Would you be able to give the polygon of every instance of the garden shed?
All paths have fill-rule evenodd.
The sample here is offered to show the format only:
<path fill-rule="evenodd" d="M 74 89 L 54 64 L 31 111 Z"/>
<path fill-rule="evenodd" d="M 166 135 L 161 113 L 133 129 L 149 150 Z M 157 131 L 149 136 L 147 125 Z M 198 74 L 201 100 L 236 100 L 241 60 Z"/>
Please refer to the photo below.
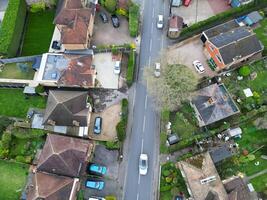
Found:
<path fill-rule="evenodd" d="M 242 129 L 239 127 L 236 128 L 227 130 L 227 135 L 228 133 L 229 137 L 240 137 L 242 133 Z"/>

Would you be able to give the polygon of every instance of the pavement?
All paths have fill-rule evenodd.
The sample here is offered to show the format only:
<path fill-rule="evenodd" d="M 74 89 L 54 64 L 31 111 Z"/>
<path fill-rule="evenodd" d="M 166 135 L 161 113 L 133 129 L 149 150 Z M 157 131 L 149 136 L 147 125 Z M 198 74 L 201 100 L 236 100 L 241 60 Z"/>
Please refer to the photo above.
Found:
<path fill-rule="evenodd" d="M 166 35 L 168 12 L 168 1 L 150 0 L 148 1 L 140 1 L 142 15 L 141 40 L 140 52 L 139 56 L 140 60 L 137 72 L 137 81 L 131 88 L 129 97 L 130 105 L 129 123 L 128 126 L 127 139 L 124 145 L 124 157 L 123 161 L 125 165 L 124 169 L 121 169 L 122 173 L 126 173 L 124 177 L 124 193 L 122 199 L 125 200 L 153 200 L 157 199 L 158 178 L 159 174 L 159 115 L 152 105 L 151 99 L 147 93 L 143 78 L 143 71 L 145 66 L 152 65 L 159 55 L 161 49 L 166 46 Z M 144 176 L 139 176 L 138 165 L 140 153 L 144 153 L 148 155 L 148 173 Z M 164 14 L 165 26 L 164 30 L 159 30 L 156 28 L 157 14 Z"/>

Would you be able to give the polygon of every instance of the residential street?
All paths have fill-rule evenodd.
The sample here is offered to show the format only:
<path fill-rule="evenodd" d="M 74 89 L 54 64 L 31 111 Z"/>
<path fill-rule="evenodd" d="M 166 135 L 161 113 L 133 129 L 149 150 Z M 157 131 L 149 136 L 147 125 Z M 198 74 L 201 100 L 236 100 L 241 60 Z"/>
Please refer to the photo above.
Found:
<path fill-rule="evenodd" d="M 133 112 L 132 121 L 129 122 L 132 128 L 128 140 L 128 145 L 124 147 L 127 148 L 128 155 L 124 155 L 126 164 L 126 171 L 124 189 L 124 195 L 123 199 L 128 200 L 152 200 L 156 199 L 159 168 L 159 116 L 152 106 L 151 100 L 148 96 L 143 78 L 143 73 L 144 67 L 148 65 L 153 66 L 155 61 L 161 50 L 166 44 L 166 31 L 168 14 L 169 10 L 167 1 L 153 0 L 144 1 L 145 5 L 140 6 L 144 9 L 142 18 L 143 20 L 142 25 L 140 61 L 138 68 L 138 80 L 134 86 L 132 96 Z M 144 176 L 139 175 L 138 167 L 139 157 L 142 152 L 148 155 L 148 173 Z M 156 27 L 157 17 L 159 13 L 164 15 L 164 30 L 158 30 Z"/>

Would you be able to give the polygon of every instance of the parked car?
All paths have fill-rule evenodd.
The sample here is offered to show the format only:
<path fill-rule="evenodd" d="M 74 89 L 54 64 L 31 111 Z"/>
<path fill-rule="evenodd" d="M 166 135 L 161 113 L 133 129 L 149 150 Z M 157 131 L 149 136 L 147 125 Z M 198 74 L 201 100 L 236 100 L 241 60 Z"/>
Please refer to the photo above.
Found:
<path fill-rule="evenodd" d="M 101 175 L 101 176 L 106 174 L 107 170 L 108 169 L 104 166 L 98 164 L 92 163 L 93 164 L 89 164 L 87 167 L 87 172 L 91 174 L 100 175 Z"/>
<path fill-rule="evenodd" d="M 108 23 L 108 18 L 106 14 L 107 13 L 101 12 L 100 11 L 99 15 L 103 23 Z"/>
<path fill-rule="evenodd" d="M 177 7 L 182 5 L 183 1 L 184 0 L 170 0 L 171 6 L 173 7 Z"/>
<path fill-rule="evenodd" d="M 160 70 L 160 63 L 155 63 L 155 69 L 154 73 L 155 77 L 160 77 L 160 73 L 161 75 Z"/>
<path fill-rule="evenodd" d="M 139 174 L 142 175 L 146 175 L 148 170 L 148 158 L 147 154 L 140 154 L 139 165 Z"/>
<path fill-rule="evenodd" d="M 88 188 L 99 190 L 102 190 L 103 189 L 105 184 L 104 181 L 97 180 L 93 180 L 87 179 L 85 183 L 85 186 Z"/>
<path fill-rule="evenodd" d="M 91 198 L 90 196 L 88 200 L 104 200 L 106 199 L 102 197 L 98 197 L 92 196 Z"/>
<path fill-rule="evenodd" d="M 95 118 L 94 127 L 94 133 L 96 134 L 100 134 L 101 133 L 102 123 L 102 118 L 101 117 L 97 117 Z"/>
<path fill-rule="evenodd" d="M 116 61 L 114 67 L 114 74 L 120 74 L 120 61 Z"/>
<path fill-rule="evenodd" d="M 183 6 L 189 6 L 191 2 L 191 0 L 184 0 L 183 4 L 185 5 Z"/>
<path fill-rule="evenodd" d="M 200 61 L 196 60 L 193 62 L 193 64 L 195 68 L 198 73 L 204 73 L 205 71 L 204 67 Z"/>
<path fill-rule="evenodd" d="M 118 28 L 120 26 L 120 22 L 118 16 L 114 14 L 112 15 L 111 16 L 111 20 L 114 28 Z"/>
<path fill-rule="evenodd" d="M 163 19 L 163 15 L 158 15 L 157 26 L 158 29 L 163 29 L 163 23 L 164 23 Z"/>

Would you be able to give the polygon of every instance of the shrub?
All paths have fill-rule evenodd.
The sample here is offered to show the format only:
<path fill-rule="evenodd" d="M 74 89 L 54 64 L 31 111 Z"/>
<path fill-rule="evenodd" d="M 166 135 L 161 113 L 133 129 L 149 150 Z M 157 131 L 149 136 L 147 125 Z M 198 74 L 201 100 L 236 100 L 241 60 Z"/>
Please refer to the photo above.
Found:
<path fill-rule="evenodd" d="M 136 4 L 132 4 L 129 9 L 129 28 L 130 36 L 132 37 L 136 37 L 138 35 L 139 25 L 139 6 Z"/>
<path fill-rule="evenodd" d="M 36 93 L 39 94 L 45 92 L 45 90 L 43 86 L 42 85 L 38 85 L 35 89 Z"/>
<path fill-rule="evenodd" d="M 31 4 L 30 11 L 31 12 L 35 13 L 38 12 L 44 11 L 46 7 L 45 2 L 39 2 Z"/>
<path fill-rule="evenodd" d="M 5 131 L 8 126 L 12 123 L 14 122 L 14 121 L 6 117 L 0 117 L 0 137 L 2 135 L 3 131 Z"/>
<path fill-rule="evenodd" d="M 1 144 L 3 145 L 1 145 L 3 149 L 9 149 L 10 148 L 10 144 L 12 139 L 12 137 L 11 133 L 7 132 L 4 132 L 2 136 Z"/>
<path fill-rule="evenodd" d="M 5 12 L 4 18 L 1 25 L 0 34 L 0 54 L 7 57 L 14 57 L 16 54 L 19 47 L 23 29 L 25 21 L 26 13 L 26 4 L 24 0 L 9 0 L 8 6 Z"/>
<path fill-rule="evenodd" d="M 119 15 L 124 16 L 128 18 L 129 16 L 129 12 L 128 14 L 127 10 L 120 8 L 116 10 L 116 14 Z"/>
<path fill-rule="evenodd" d="M 173 180 L 173 178 L 171 177 L 166 177 L 165 179 L 166 183 L 171 183 Z"/>
<path fill-rule="evenodd" d="M 239 75 L 242 76 L 246 77 L 250 75 L 251 72 L 249 66 L 244 66 L 240 68 L 239 71 Z"/>
<path fill-rule="evenodd" d="M 126 80 L 128 86 L 130 87 L 132 85 L 134 78 L 135 61 L 135 51 L 133 48 L 130 52 L 128 63 L 127 73 Z"/>
<path fill-rule="evenodd" d="M 119 143 L 117 142 L 107 141 L 106 144 L 106 148 L 109 150 L 115 150 L 119 149 Z"/>
<path fill-rule="evenodd" d="M 169 191 L 173 188 L 172 187 L 171 185 L 167 185 L 160 187 L 160 192 L 164 192 Z"/>
<path fill-rule="evenodd" d="M 126 125 L 124 120 L 123 120 L 119 122 L 116 127 L 118 140 L 122 142 L 126 137 Z"/>
<path fill-rule="evenodd" d="M 104 198 L 107 200 L 116 200 L 116 197 L 111 195 L 107 196 Z"/>
<path fill-rule="evenodd" d="M 162 173 L 164 177 L 166 177 L 170 175 L 172 173 L 168 170 L 164 170 Z"/>
<path fill-rule="evenodd" d="M 104 2 L 105 8 L 106 8 L 108 12 L 113 13 L 115 11 L 117 2 L 115 1 L 117 0 L 105 0 L 105 4 Z"/>

